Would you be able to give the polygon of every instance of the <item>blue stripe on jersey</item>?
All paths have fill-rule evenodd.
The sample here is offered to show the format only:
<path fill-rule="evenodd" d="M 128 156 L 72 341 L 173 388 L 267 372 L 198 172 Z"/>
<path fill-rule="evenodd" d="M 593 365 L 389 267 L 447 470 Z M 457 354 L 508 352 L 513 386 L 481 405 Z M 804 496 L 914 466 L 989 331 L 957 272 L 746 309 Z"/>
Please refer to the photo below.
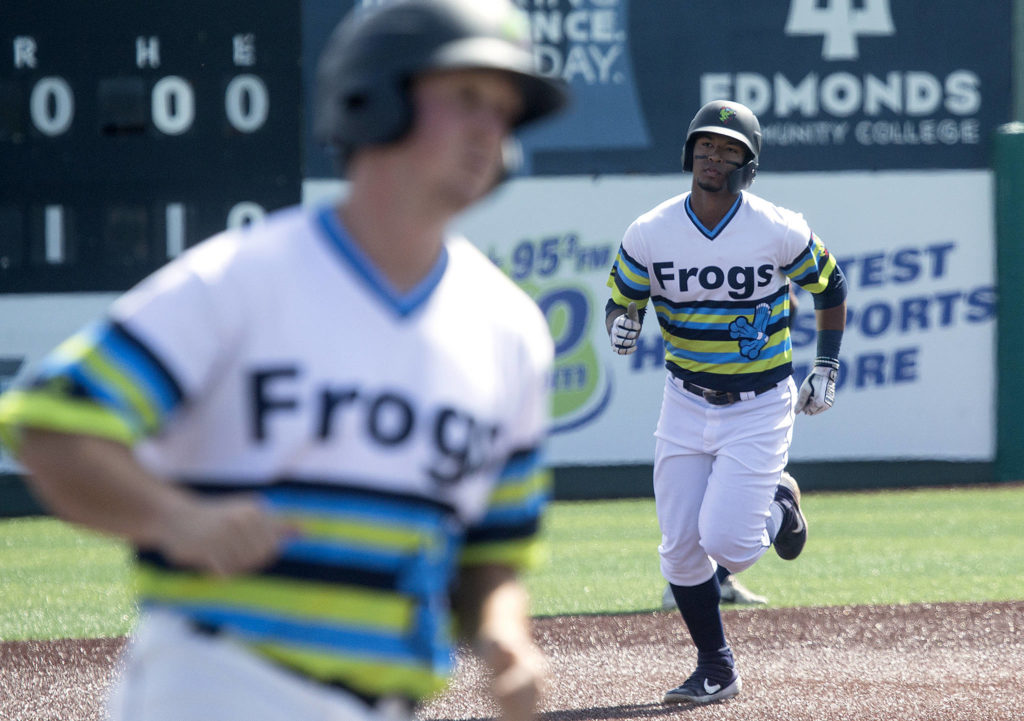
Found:
<path fill-rule="evenodd" d="M 642 301 L 648 297 L 650 286 L 649 277 L 646 266 L 633 259 L 620 245 L 616 259 L 613 264 L 606 284 L 619 292 L 622 297 L 629 300 Z M 617 301 L 621 300 L 613 293 L 613 299 Z"/>
<path fill-rule="evenodd" d="M 487 513 L 482 519 L 467 531 L 467 543 L 492 542 L 498 540 L 511 540 L 530 537 L 536 533 L 540 516 L 550 497 L 551 491 L 548 477 L 543 471 L 543 455 L 540 448 L 531 448 L 513 453 L 500 474 L 497 486 L 492 493 Z"/>
<path fill-rule="evenodd" d="M 324 206 L 316 212 L 317 223 L 328 243 L 370 291 L 385 303 L 398 317 L 407 317 L 422 305 L 441 281 L 447 267 L 448 259 L 447 249 L 443 246 L 438 260 L 425 278 L 412 289 L 404 293 L 399 292 L 353 240 L 338 218 L 333 206 Z"/>
<path fill-rule="evenodd" d="M 531 473 L 542 465 L 542 455 L 540 447 L 517 451 L 512 453 L 499 475 L 499 484 L 503 479 L 514 478 L 521 478 Z"/>
<path fill-rule="evenodd" d="M 297 511 L 328 514 L 343 514 L 347 517 L 425 528 L 437 526 L 440 517 L 452 511 L 447 506 L 407 496 L 391 496 L 365 493 L 347 486 L 335 488 L 322 485 L 305 488 L 298 483 L 281 483 L 261 489 L 268 505 L 282 512 Z M 201 492 L 205 490 L 200 483 L 194 487 Z M 232 488 L 230 492 L 237 492 L 238 488 Z"/>
<path fill-rule="evenodd" d="M 546 494 L 535 494 L 518 505 L 492 508 L 478 526 L 518 526 L 529 521 L 537 519 L 547 503 L 548 499 Z"/>
<path fill-rule="evenodd" d="M 407 554 L 394 550 L 374 550 L 363 548 L 357 548 L 329 541 L 299 538 L 287 541 L 282 551 L 282 558 L 288 560 L 296 560 L 328 565 L 344 565 L 368 567 L 379 571 L 393 573 L 407 561 Z"/>
<path fill-rule="evenodd" d="M 216 606 L 183 604 L 176 607 L 194 620 L 231 631 L 249 640 L 263 642 L 271 639 L 327 649 L 340 648 L 383 659 L 408 663 L 422 661 L 417 649 L 405 639 L 370 631 L 363 627 L 357 628 L 312 622 L 307 619 L 291 619 L 285 616 L 262 613 L 249 613 L 242 609 L 228 609 Z"/>
<path fill-rule="evenodd" d="M 687 196 L 684 202 L 686 212 L 691 221 L 700 232 L 708 238 L 713 240 L 721 233 L 738 211 L 742 203 L 742 193 L 740 193 L 734 203 L 725 215 L 713 229 L 708 230 L 699 219 L 693 210 L 691 204 L 691 195 Z"/>
<path fill-rule="evenodd" d="M 827 287 L 830 274 L 835 266 L 835 262 L 817 236 L 812 233 L 807 245 L 792 263 L 781 267 L 782 271 L 800 286 L 815 294 L 823 292 Z"/>
<path fill-rule="evenodd" d="M 698 363 L 720 365 L 730 363 L 749 363 L 748 359 L 740 355 L 739 351 L 726 353 L 714 352 L 701 352 L 690 349 L 683 349 L 666 343 L 666 353 L 674 358 L 683 359 Z M 791 350 L 791 339 L 787 336 L 785 340 L 774 345 L 770 345 L 762 349 L 757 359 L 759 361 L 774 358 Z"/>
<path fill-rule="evenodd" d="M 620 247 L 619 253 L 613 266 L 614 269 L 619 270 L 624 268 L 629 270 L 632 275 L 638 276 L 646 280 L 649 279 L 647 268 L 631 258 L 625 250 Z M 645 284 L 633 281 L 619 272 L 619 276 L 623 283 L 633 288 L 642 289 L 646 287 L 650 283 Z"/>
<path fill-rule="evenodd" d="M 200 482 L 193 479 L 187 487 L 213 495 L 238 493 L 259 494 L 269 507 L 300 528 L 299 535 L 286 543 L 279 558 L 264 570 L 247 578 L 273 589 L 306 583 L 318 589 L 331 611 L 330 619 L 311 610 L 301 597 L 295 597 L 294 613 L 289 602 L 267 600 L 265 594 L 216 598 L 220 584 L 230 584 L 232 580 L 207 579 L 173 568 L 158 553 L 139 554 L 149 575 L 140 586 L 140 599 L 145 603 L 176 609 L 191 618 L 235 632 L 248 642 L 279 647 L 314 647 L 338 660 L 338 678 L 345 679 L 345 657 L 370 654 L 397 669 L 414 666 L 432 674 L 446 674 L 450 648 L 448 594 L 464 544 L 466 529 L 449 506 L 429 498 L 330 483 L 292 480 L 262 487 L 250 483 Z M 376 594 L 391 608 L 387 623 L 367 625 L 353 608 L 365 608 L 367 593 Z M 380 684 L 395 683 L 403 672 L 397 670 L 381 675 Z M 409 612 L 396 615 L 395 604 L 408 604 Z"/>
<path fill-rule="evenodd" d="M 130 370 L 142 380 L 142 385 L 149 389 L 152 397 L 157 400 L 164 413 L 168 413 L 180 403 L 184 394 L 179 384 L 160 359 L 138 338 L 119 323 L 112 322 L 108 328 L 102 342 L 109 352 L 110 357 L 117 359 L 122 366 Z"/>
<path fill-rule="evenodd" d="M 155 432 L 162 424 L 164 419 L 181 402 L 183 395 L 179 384 L 165 366 L 145 345 L 119 324 L 107 320 L 89 325 L 59 347 L 43 361 L 37 375 L 30 383 L 35 387 L 42 387 L 62 378 L 70 380 L 74 389 L 72 394 L 89 399 L 114 410 L 125 419 L 137 434 Z"/>
<path fill-rule="evenodd" d="M 708 337 L 699 331 L 723 331 L 728 339 L 728 326 L 740 316 L 753 316 L 757 304 L 768 303 L 771 307 L 769 331 L 774 332 L 780 329 L 777 324 L 788 324 L 789 313 L 788 304 L 788 289 L 784 287 L 771 296 L 754 300 L 736 301 L 703 301 L 675 303 L 662 296 L 652 296 L 652 302 L 662 328 L 675 336 L 693 338 L 704 338 Z M 694 320 L 698 316 L 713 316 L 717 320 Z M 694 334 L 688 334 L 687 331 L 698 331 Z"/>

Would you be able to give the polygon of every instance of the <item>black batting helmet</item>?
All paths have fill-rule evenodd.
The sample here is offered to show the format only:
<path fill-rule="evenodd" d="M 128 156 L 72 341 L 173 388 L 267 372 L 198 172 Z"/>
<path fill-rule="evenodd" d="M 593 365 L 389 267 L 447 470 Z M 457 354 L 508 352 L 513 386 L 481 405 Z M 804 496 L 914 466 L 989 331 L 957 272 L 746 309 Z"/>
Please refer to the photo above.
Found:
<path fill-rule="evenodd" d="M 716 100 L 707 103 L 697 111 L 688 128 L 682 159 L 684 171 L 693 171 L 693 153 L 696 136 L 702 133 L 715 133 L 727 136 L 740 141 L 748 150 L 747 160 L 743 165 L 729 173 L 727 179 L 730 192 L 737 193 L 751 185 L 756 174 L 762 139 L 760 124 L 753 112 L 743 104 L 725 100 Z"/>
<path fill-rule="evenodd" d="M 508 72 L 519 81 L 525 108 L 516 125 L 522 125 L 560 110 L 568 99 L 563 83 L 538 74 L 532 52 L 528 17 L 508 0 L 395 0 L 376 7 L 355 9 L 337 26 L 322 53 L 318 67 L 314 114 L 314 134 L 318 141 L 334 148 L 343 167 L 352 151 L 361 146 L 398 141 L 412 126 L 412 106 L 408 91 L 412 77 L 436 69 L 493 69 Z"/>

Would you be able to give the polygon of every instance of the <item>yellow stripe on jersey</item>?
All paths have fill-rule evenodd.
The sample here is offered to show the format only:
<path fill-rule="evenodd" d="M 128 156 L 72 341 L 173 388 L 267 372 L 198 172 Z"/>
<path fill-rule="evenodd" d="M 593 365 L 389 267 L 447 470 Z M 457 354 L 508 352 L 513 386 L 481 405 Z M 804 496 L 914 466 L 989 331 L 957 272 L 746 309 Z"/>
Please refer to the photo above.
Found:
<path fill-rule="evenodd" d="M 811 238 L 806 248 L 791 265 L 783 268 L 784 273 L 804 289 L 814 294 L 822 293 L 827 289 L 829 279 L 837 264 L 835 259 L 827 250 L 817 235 L 812 233 Z"/>
<path fill-rule="evenodd" d="M 287 666 L 301 670 L 306 674 L 323 682 L 343 678 L 346 685 L 366 695 L 381 696 L 392 694 L 422 698 L 432 695 L 444 689 L 447 683 L 446 676 L 431 672 L 429 668 L 413 665 L 404 665 L 387 662 L 376 662 L 364 655 L 339 653 L 321 653 L 308 647 L 270 643 L 248 643 L 256 652 Z"/>
<path fill-rule="evenodd" d="M 239 576 L 227 578 L 217 578 L 185 571 L 168 571 L 137 563 L 134 573 L 134 582 L 140 596 L 191 605 L 215 605 L 226 610 L 258 609 L 261 614 L 269 612 L 298 621 L 341 623 L 399 633 L 412 623 L 414 605 L 411 599 L 394 593 L 338 585 L 254 576 Z"/>
<path fill-rule="evenodd" d="M 112 410 L 89 401 L 80 401 L 56 395 L 44 390 L 15 390 L 6 391 L 0 398 L 0 438 L 13 453 L 18 453 L 20 428 L 29 427 L 52 431 L 90 435 L 128 444 L 134 441 L 134 431 L 122 417 Z"/>
<path fill-rule="evenodd" d="M 433 550 L 437 544 L 434 535 L 408 528 L 379 526 L 371 522 L 341 521 L 326 517 L 295 516 L 283 514 L 283 519 L 293 523 L 307 535 L 319 538 L 344 542 L 353 547 L 364 546 L 376 549 L 386 549 L 394 552 L 403 551 Z"/>
<path fill-rule="evenodd" d="M 788 345 L 788 332 L 784 330 L 772 335 L 762 352 L 767 354 L 765 358 L 754 360 L 744 358 L 735 352 L 736 341 L 715 342 L 685 341 L 663 334 L 667 343 L 666 360 L 685 370 L 697 373 L 713 373 L 725 375 L 765 372 L 791 362 L 791 349 Z M 724 361 L 720 359 L 724 356 L 736 357 L 737 361 Z M 700 361 L 700 355 L 706 355 L 708 360 Z"/>
<path fill-rule="evenodd" d="M 503 541 L 477 543 L 466 547 L 460 557 L 460 564 L 464 566 L 484 565 L 489 564 L 507 565 L 523 569 L 536 568 L 545 558 L 545 546 L 539 538 L 529 538 L 515 541 Z"/>
<path fill-rule="evenodd" d="M 154 428 L 158 425 L 159 414 L 149 400 L 136 385 L 127 379 L 122 371 L 114 366 L 108 358 L 102 353 L 101 348 L 88 341 L 80 335 L 76 335 L 61 344 L 54 352 L 54 358 L 70 365 L 76 362 L 98 379 L 104 381 L 108 390 L 118 393 L 128 400 L 127 406 L 138 412 L 146 428 Z"/>
<path fill-rule="evenodd" d="M 547 469 L 540 469 L 514 482 L 505 482 L 498 486 L 492 494 L 490 502 L 491 507 L 508 506 L 522 503 L 533 499 L 541 495 L 545 496 L 550 493 L 552 482 L 552 473 Z"/>

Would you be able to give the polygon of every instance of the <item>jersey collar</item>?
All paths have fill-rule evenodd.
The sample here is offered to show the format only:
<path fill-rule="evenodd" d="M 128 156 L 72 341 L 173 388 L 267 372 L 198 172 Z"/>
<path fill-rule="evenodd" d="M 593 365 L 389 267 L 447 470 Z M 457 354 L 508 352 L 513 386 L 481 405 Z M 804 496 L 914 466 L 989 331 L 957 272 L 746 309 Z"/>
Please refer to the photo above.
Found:
<path fill-rule="evenodd" d="M 729 210 L 721 220 L 713 229 L 709 229 L 704 226 L 698 218 L 692 208 L 690 201 L 691 195 L 687 195 L 684 203 L 686 212 L 688 216 L 697 229 L 706 237 L 713 241 L 725 228 L 738 211 L 742 203 L 743 193 L 741 192 L 734 203 Z"/>
<path fill-rule="evenodd" d="M 440 282 L 448 264 L 448 249 L 443 245 L 437 262 L 424 279 L 406 293 L 399 292 L 394 287 L 353 240 L 342 224 L 332 206 L 323 206 L 316 211 L 316 220 L 328 245 L 335 251 L 336 255 L 363 284 L 370 293 L 376 296 L 398 316 L 407 317 L 423 305 Z"/>

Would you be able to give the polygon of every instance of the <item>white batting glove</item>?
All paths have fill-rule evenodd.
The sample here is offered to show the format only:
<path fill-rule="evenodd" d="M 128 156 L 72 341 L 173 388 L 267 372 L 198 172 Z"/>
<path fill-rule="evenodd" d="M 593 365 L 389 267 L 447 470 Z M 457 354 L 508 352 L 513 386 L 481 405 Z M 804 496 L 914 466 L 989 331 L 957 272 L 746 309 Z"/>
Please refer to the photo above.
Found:
<path fill-rule="evenodd" d="M 794 413 L 804 413 L 808 415 L 815 415 L 829 409 L 834 403 L 836 381 L 838 372 L 838 367 L 815 365 L 803 382 L 800 388 Z"/>
<path fill-rule="evenodd" d="M 638 314 L 636 303 L 631 301 L 626 313 L 615 318 L 609 331 L 611 346 L 616 353 L 626 355 L 634 353 L 637 348 L 637 341 L 641 327 Z"/>

